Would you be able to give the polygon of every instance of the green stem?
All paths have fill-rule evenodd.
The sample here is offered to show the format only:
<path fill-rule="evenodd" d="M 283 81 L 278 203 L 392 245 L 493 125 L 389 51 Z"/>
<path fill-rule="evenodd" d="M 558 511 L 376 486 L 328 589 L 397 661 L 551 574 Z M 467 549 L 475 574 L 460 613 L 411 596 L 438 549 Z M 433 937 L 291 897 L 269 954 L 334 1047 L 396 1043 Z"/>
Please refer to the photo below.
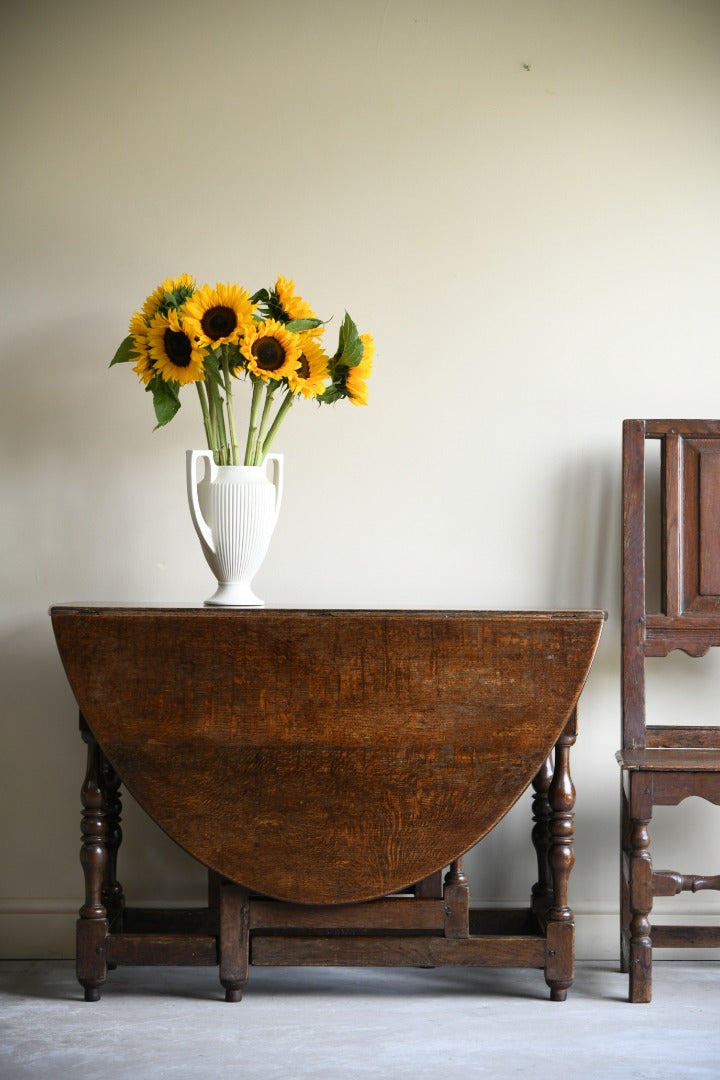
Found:
<path fill-rule="evenodd" d="M 222 351 L 222 364 L 226 397 L 225 402 L 230 434 L 231 454 L 231 462 L 234 466 L 239 464 L 239 451 L 235 429 L 233 403 L 232 398 L 232 381 L 229 369 L 229 364 L 227 346 L 223 346 Z"/>
<path fill-rule="evenodd" d="M 214 451 L 212 426 L 209 413 L 207 394 L 203 383 L 197 381 L 196 385 L 201 407 L 208 448 Z"/>
<path fill-rule="evenodd" d="M 269 381 L 266 386 L 266 396 L 257 439 L 253 462 L 256 466 L 262 462 L 264 440 L 269 420 L 272 403 L 274 396 L 279 384 L 274 381 Z"/>
<path fill-rule="evenodd" d="M 254 464 L 254 459 L 258 432 L 257 415 L 263 388 L 263 381 L 258 377 L 252 375 L 253 385 L 248 434 L 245 453 L 244 464 L 249 465 Z"/>
<path fill-rule="evenodd" d="M 256 464 L 262 464 L 281 424 L 295 400 L 295 396 L 289 390 L 280 407 L 264 441 L 262 446 L 260 459 Z"/>
<path fill-rule="evenodd" d="M 216 464 L 220 464 L 220 449 L 218 443 L 216 413 L 216 403 L 213 395 L 211 389 L 208 389 L 209 420 L 211 431 L 211 446 Z M 210 383 L 207 385 L 210 387 Z"/>
<path fill-rule="evenodd" d="M 217 464 L 222 465 L 228 464 L 228 453 L 227 438 L 222 408 L 223 403 L 216 381 L 211 378 L 209 382 L 209 392 L 210 413 L 216 440 L 215 452 Z"/>

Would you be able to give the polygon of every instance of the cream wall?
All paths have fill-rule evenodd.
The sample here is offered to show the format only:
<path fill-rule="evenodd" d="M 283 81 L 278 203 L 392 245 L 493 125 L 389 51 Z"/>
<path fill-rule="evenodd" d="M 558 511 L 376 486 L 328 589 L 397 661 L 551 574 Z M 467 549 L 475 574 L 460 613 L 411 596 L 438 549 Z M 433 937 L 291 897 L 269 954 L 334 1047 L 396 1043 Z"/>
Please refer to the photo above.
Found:
<path fill-rule="evenodd" d="M 150 403 L 128 369 L 107 366 L 133 311 L 163 277 L 189 271 L 202 281 L 238 281 L 253 289 L 286 273 L 321 314 L 349 312 L 378 343 L 369 408 L 294 409 L 277 443 L 287 465 L 285 504 L 257 589 L 273 604 L 351 607 L 605 607 L 611 614 L 583 700 L 574 774 L 577 787 L 577 861 L 571 884 L 580 956 L 615 956 L 617 936 L 617 748 L 619 723 L 619 565 L 620 427 L 623 416 L 718 415 L 720 6 L 713 0 L 406 0 L 237 2 L 28 0 L 4 12 L 1 58 L 3 247 L 2 358 L 2 782 L 0 786 L 0 955 L 69 955 L 80 894 L 78 791 L 84 767 L 75 706 L 55 652 L 46 608 L 64 600 L 201 601 L 213 587 L 190 524 L 184 493 L 184 450 L 203 443 L 193 396 L 170 428 L 153 433 Z M 204 875 L 127 801 L 122 881 L 134 901 L 199 898 Z M 469 860 L 475 900 L 523 903 L 534 870 L 525 800 Z M 712 711 L 720 676 L 718 657 L 673 659 L 671 680 L 653 691 L 659 707 L 675 699 Z M 717 812 L 693 801 L 682 808 L 685 821 L 717 839 Z M 682 858 L 689 846 L 672 826 L 657 862 Z M 706 859 L 689 850 L 681 870 L 712 873 Z M 703 894 L 682 903 L 708 912 L 718 905 Z"/>

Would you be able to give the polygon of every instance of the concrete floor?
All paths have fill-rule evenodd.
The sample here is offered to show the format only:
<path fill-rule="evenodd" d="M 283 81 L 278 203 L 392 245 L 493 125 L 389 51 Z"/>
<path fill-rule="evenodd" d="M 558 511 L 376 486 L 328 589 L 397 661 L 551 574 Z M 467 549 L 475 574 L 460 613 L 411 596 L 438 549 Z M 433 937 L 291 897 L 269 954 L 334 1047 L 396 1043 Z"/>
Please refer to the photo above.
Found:
<path fill-rule="evenodd" d="M 345 1080 L 351 1078 L 446 1080 L 452 1076 L 497 1078 L 547 1076 L 557 1080 L 711 1078 L 720 1077 L 720 964 L 672 961 L 654 964 L 654 1003 L 631 1006 L 625 1001 L 626 980 L 611 963 L 578 963 L 575 984 L 564 1004 L 548 1001 L 541 971 L 475 969 L 253 969 L 243 1003 L 225 1004 L 213 969 L 123 968 L 111 973 L 100 1003 L 83 1003 L 71 962 L 0 962 L 0 1078 L 42 1080 L 97 1076 L 109 1080 L 180 1080 L 234 1075 L 253 1080 Z"/>

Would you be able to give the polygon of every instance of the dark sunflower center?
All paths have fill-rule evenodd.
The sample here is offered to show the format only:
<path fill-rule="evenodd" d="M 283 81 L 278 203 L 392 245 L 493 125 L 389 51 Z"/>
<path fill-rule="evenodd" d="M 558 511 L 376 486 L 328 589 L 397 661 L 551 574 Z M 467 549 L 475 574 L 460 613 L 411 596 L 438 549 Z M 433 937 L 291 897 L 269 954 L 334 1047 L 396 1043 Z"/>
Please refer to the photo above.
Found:
<path fill-rule="evenodd" d="M 310 369 L 308 361 L 304 353 L 299 357 L 299 366 L 297 369 L 295 374 L 302 379 L 308 379 L 310 374 Z"/>
<path fill-rule="evenodd" d="M 167 328 L 164 333 L 164 349 L 171 362 L 176 366 L 181 367 L 186 367 L 190 364 L 191 356 L 191 343 L 188 337 L 183 333 Z"/>
<path fill-rule="evenodd" d="M 211 340 L 217 340 L 221 338 L 230 336 L 235 330 L 238 324 L 237 314 L 233 309 L 225 306 L 217 306 L 207 310 L 202 317 L 201 324 L 204 333 Z"/>
<path fill-rule="evenodd" d="M 276 338 L 268 336 L 257 339 L 252 347 L 252 352 L 257 364 L 258 368 L 267 371 L 275 371 L 282 367 L 285 360 L 285 351 L 280 343 Z"/>

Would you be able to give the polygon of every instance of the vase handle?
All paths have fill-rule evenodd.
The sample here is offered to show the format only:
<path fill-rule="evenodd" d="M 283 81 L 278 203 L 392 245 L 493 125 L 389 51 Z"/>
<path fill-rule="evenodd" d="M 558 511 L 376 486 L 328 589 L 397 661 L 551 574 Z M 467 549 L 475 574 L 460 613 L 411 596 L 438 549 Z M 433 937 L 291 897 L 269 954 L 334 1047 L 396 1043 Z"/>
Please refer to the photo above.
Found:
<path fill-rule="evenodd" d="M 199 459 L 206 458 L 209 464 L 209 477 L 211 482 L 216 478 L 217 471 L 212 452 L 208 450 L 187 450 L 186 455 L 186 473 L 188 498 L 192 521 L 206 556 L 214 557 L 216 554 L 211 531 L 204 518 L 200 506 L 197 491 L 197 463 Z"/>
<path fill-rule="evenodd" d="M 275 513 L 273 524 L 273 529 L 277 522 L 281 506 L 283 491 L 283 454 L 267 454 L 266 458 L 266 462 L 272 462 L 273 466 L 273 482 L 276 490 Z"/>

